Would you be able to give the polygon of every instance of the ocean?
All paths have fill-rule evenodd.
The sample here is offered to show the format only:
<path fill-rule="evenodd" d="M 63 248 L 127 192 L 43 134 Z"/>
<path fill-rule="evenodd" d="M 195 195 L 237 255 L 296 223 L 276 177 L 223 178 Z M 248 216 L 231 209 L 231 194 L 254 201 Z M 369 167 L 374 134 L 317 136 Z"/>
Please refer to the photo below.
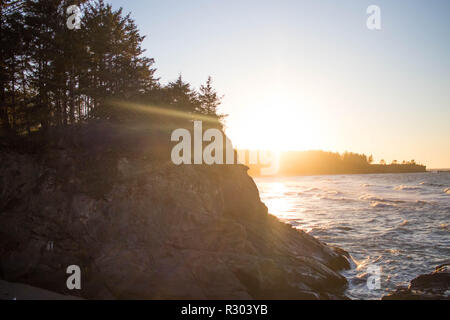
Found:
<path fill-rule="evenodd" d="M 435 267 L 450 260 L 450 172 L 427 172 L 427 173 L 317 176 L 274 178 L 255 178 L 262 200 L 273 214 L 283 221 L 309 233 L 325 243 L 343 248 L 350 253 L 354 261 L 354 268 L 343 273 L 350 282 L 346 294 L 353 299 L 378 299 L 398 286 L 407 286 L 416 276 L 433 271 Z M 373 279 L 373 270 L 382 271 L 378 274 L 380 286 L 367 286 L 368 279 Z"/>

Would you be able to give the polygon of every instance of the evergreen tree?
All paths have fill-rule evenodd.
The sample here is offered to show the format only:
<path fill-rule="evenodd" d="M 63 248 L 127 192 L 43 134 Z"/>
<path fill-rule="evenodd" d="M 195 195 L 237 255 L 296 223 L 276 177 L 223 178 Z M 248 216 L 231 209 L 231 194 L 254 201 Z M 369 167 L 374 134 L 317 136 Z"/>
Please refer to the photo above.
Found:
<path fill-rule="evenodd" d="M 181 77 L 165 86 L 161 85 L 155 77 L 154 60 L 143 56 L 142 43 L 144 39 L 130 15 L 124 15 L 122 9 L 116 10 L 102 0 L 82 0 L 76 1 L 62 0 L 19 0 L 0 2 L 0 136 L 11 136 L 39 131 L 46 132 L 49 128 L 71 126 L 95 119 L 121 119 L 124 115 L 121 109 L 115 108 L 115 101 L 140 101 L 148 104 L 177 109 L 193 117 L 199 113 L 217 118 L 218 123 L 222 116 L 217 115 L 217 108 L 220 104 L 220 98 L 212 87 L 211 77 L 197 92 Z M 72 30 L 66 26 L 69 15 L 66 11 L 68 7 L 75 4 L 82 8 L 81 28 Z M 154 122 L 160 121 L 160 116 L 154 116 Z"/>
<path fill-rule="evenodd" d="M 24 58 L 23 26 L 24 22 L 21 12 L 22 1 L 2 1 L 0 4 L 0 130 L 7 136 L 11 135 L 15 129 L 18 119 L 18 90 L 20 83 L 20 75 L 24 72 L 23 68 Z"/>
<path fill-rule="evenodd" d="M 169 105 L 183 111 L 190 113 L 194 113 L 200 105 L 197 98 L 197 94 L 191 87 L 189 83 L 183 81 L 182 75 L 179 75 L 176 81 L 169 83 L 165 88 Z"/>
<path fill-rule="evenodd" d="M 206 83 L 200 86 L 199 95 L 198 93 L 198 98 L 200 105 L 199 112 L 206 115 L 211 118 L 215 120 L 221 127 L 221 122 L 227 115 L 219 114 L 218 109 L 221 103 L 222 97 L 218 95 L 218 94 L 215 90 L 212 85 L 212 78 L 209 76 Z"/>

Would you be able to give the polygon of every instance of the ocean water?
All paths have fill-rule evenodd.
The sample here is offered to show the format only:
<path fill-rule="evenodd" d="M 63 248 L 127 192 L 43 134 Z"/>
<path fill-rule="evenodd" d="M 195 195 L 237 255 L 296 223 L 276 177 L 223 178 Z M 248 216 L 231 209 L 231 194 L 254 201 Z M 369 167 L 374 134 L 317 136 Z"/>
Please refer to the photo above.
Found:
<path fill-rule="evenodd" d="M 323 242 L 341 247 L 350 253 L 355 263 L 353 269 L 343 273 L 349 281 L 347 295 L 353 299 L 378 299 L 398 286 L 406 285 L 418 275 L 431 272 L 434 268 L 450 259 L 450 172 L 438 173 L 427 173 L 319 176 L 275 178 L 256 178 L 255 181 L 260 191 L 261 199 L 267 206 L 270 212 L 286 222 L 313 235 Z M 373 270 L 380 270 L 380 289 L 367 286 L 368 278 L 373 274 Z"/>

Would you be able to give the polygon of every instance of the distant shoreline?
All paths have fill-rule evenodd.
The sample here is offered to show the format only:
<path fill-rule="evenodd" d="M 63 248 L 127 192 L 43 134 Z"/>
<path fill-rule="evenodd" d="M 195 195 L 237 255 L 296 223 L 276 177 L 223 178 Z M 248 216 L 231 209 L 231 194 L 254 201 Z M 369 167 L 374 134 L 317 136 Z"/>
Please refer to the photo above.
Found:
<path fill-rule="evenodd" d="M 324 176 L 330 176 L 351 175 L 376 175 L 397 174 L 412 174 L 427 173 L 431 173 L 434 171 L 430 170 L 423 171 L 409 172 L 380 172 L 358 173 L 325 173 L 309 174 L 287 175 L 282 175 L 280 174 L 271 176 L 255 175 L 249 169 L 249 175 L 254 178 L 273 178 L 273 177 L 277 178 L 298 177 L 303 177 Z M 440 171 L 443 172 L 450 172 L 450 171 Z"/>
<path fill-rule="evenodd" d="M 383 160 L 378 164 L 373 164 L 373 157 L 362 154 L 351 153 L 347 152 L 342 154 L 317 150 L 319 151 L 302 151 L 282 152 L 276 159 L 276 163 L 270 163 L 270 168 L 275 170 L 272 176 L 300 176 L 323 175 L 339 175 L 362 174 L 386 174 L 409 173 L 422 173 L 427 172 L 427 167 L 412 160 L 399 162 L 395 160 L 389 165 Z M 244 162 L 249 168 L 249 175 L 254 177 L 261 176 L 268 176 L 262 171 L 268 167 L 260 158 L 260 163 L 255 164 L 254 153 L 247 151 Z"/>

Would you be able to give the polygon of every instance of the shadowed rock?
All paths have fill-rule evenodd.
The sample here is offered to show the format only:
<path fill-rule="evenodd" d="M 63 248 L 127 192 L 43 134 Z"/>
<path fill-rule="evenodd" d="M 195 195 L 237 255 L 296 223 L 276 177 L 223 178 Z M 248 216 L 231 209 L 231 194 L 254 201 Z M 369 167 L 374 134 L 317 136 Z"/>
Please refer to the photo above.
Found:
<path fill-rule="evenodd" d="M 399 288 L 394 292 L 387 296 L 383 297 L 383 300 L 408 300 L 412 299 L 417 300 L 450 300 L 450 270 L 449 268 L 450 264 L 445 264 L 436 268 L 434 272 L 430 274 L 421 275 L 411 281 L 409 288 Z"/>
<path fill-rule="evenodd" d="M 109 141 L 99 146 L 92 146 L 89 132 L 82 132 L 75 143 L 59 142 L 57 146 L 50 146 L 44 154 L 19 153 L 4 149 L 0 154 L 0 278 L 8 281 L 24 283 L 60 293 L 99 299 L 328 299 L 344 298 L 343 291 L 348 281 L 336 271 L 350 266 L 343 252 L 327 246 L 307 234 L 281 222 L 267 212 L 267 208 L 260 200 L 257 188 L 244 166 L 175 166 L 167 159 L 155 159 L 148 156 L 155 150 L 163 150 L 143 139 L 140 131 L 127 132 L 127 142 L 121 143 L 112 137 L 122 135 L 115 133 L 97 140 Z M 66 289 L 66 268 L 70 265 L 79 265 L 82 270 L 82 290 L 74 292 Z M 128 150 L 130 141 L 135 141 L 132 152 Z"/>

